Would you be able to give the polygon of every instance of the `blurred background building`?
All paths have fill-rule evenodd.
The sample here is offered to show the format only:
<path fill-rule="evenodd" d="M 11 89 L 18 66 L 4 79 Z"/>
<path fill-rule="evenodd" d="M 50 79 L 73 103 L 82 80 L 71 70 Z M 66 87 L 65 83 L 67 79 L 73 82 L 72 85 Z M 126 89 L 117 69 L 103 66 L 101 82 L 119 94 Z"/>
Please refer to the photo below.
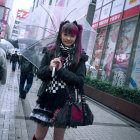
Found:
<path fill-rule="evenodd" d="M 0 34 L 1 38 L 9 38 L 10 33 L 9 30 L 10 32 L 10 27 L 8 19 L 10 18 L 10 12 L 12 7 L 13 1 L 14 0 L 0 0 Z"/>

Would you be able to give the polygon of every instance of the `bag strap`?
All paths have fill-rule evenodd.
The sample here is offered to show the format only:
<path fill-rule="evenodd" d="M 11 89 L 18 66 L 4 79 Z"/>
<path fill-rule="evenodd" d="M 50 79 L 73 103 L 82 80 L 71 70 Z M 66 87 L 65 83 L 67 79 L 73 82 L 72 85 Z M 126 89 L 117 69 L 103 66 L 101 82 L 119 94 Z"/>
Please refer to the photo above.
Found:
<path fill-rule="evenodd" d="M 81 86 L 78 88 L 75 87 L 74 92 L 75 96 L 75 100 L 78 102 L 80 102 L 85 103 L 86 101 L 85 94 L 83 88 L 83 86 Z M 73 97 L 73 93 L 70 93 L 71 90 L 70 86 L 66 86 L 66 90 L 68 94 L 70 100 L 70 102 Z"/>
<path fill-rule="evenodd" d="M 83 86 L 79 87 L 81 88 L 76 88 L 75 91 L 75 96 L 78 102 L 80 102 L 85 103 L 86 101 L 85 94 L 83 88 Z"/>

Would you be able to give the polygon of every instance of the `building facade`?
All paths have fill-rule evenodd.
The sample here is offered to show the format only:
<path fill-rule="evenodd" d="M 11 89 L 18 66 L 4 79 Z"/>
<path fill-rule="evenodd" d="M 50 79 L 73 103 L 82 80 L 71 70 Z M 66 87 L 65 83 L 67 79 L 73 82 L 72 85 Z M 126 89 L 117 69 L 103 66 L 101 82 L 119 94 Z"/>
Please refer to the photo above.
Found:
<path fill-rule="evenodd" d="M 96 8 L 94 16 L 92 25 L 93 29 L 97 30 L 98 34 L 96 38 L 96 42 L 94 46 L 94 50 L 92 55 L 92 59 L 90 63 L 93 69 L 93 72 L 91 73 L 91 77 L 100 79 L 104 81 L 107 81 L 112 82 L 113 85 L 118 86 L 122 86 L 136 88 L 140 89 L 140 0 L 97 0 L 96 4 Z"/>
<path fill-rule="evenodd" d="M 9 27 L 10 29 L 8 22 L 10 12 L 13 2 L 13 0 L 7 0 L 9 1 L 5 0 L 0 0 L 0 37 L 3 38 L 8 38 L 9 36 Z"/>

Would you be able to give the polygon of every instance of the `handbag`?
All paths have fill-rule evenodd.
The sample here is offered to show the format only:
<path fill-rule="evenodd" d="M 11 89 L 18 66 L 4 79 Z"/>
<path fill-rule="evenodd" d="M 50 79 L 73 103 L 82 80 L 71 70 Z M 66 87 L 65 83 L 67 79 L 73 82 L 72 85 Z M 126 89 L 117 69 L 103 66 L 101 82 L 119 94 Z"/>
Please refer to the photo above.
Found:
<path fill-rule="evenodd" d="M 76 99 L 75 101 L 70 101 L 70 100 L 66 102 L 66 104 L 62 107 L 64 108 L 61 108 L 55 117 L 54 122 L 54 123 L 67 126 L 72 127 L 81 126 L 92 125 L 93 123 L 94 116 L 89 107 L 87 103 L 86 102 L 85 96 L 83 90 L 82 90 L 81 94 L 77 94 L 77 91 L 75 91 Z M 79 98 L 80 96 L 80 100 Z"/>

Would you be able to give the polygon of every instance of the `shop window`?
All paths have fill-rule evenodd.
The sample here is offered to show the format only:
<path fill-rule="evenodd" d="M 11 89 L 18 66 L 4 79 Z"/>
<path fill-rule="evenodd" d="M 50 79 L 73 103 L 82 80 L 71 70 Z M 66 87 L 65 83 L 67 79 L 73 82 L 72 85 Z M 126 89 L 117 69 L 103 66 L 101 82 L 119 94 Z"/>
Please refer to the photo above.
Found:
<path fill-rule="evenodd" d="M 122 26 L 120 34 L 118 39 L 117 48 L 114 60 L 115 60 L 113 66 L 112 73 L 113 71 L 113 80 L 112 84 L 118 86 L 124 86 L 125 80 L 127 75 L 127 71 L 130 55 L 131 52 L 133 39 L 136 26 L 136 18 L 132 18 L 128 20 L 122 22 Z"/>
<path fill-rule="evenodd" d="M 115 50 L 116 43 L 117 41 L 118 33 L 120 25 L 120 21 L 119 23 L 114 24 L 109 27 L 110 29 L 108 34 L 107 41 L 106 41 L 104 50 L 103 55 L 101 62 L 101 64 L 99 74 L 99 78 L 103 80 L 104 81 L 109 81 L 109 78 L 111 70 L 113 59 L 114 54 Z"/>
<path fill-rule="evenodd" d="M 134 60 L 133 64 L 132 71 L 130 79 L 130 84 L 128 85 L 132 88 L 136 88 L 140 90 L 140 32 L 139 30 L 139 35 L 137 45 L 136 47 Z"/>
<path fill-rule="evenodd" d="M 17 30 L 13 30 L 12 33 L 18 34 L 18 31 Z"/>
<path fill-rule="evenodd" d="M 19 24 L 20 22 L 19 21 L 15 21 L 15 24 Z"/>
<path fill-rule="evenodd" d="M 90 73 L 91 77 L 97 78 L 95 77 L 97 77 L 97 73 L 99 69 L 100 62 L 103 48 L 105 37 L 106 31 L 106 27 L 102 28 L 101 28 L 98 33 L 96 40 L 96 43 L 95 50 L 92 56 L 91 65 L 92 66 L 91 69 Z"/>
<path fill-rule="evenodd" d="M 15 29 L 19 29 L 19 27 L 15 25 L 14 26 Z"/>

